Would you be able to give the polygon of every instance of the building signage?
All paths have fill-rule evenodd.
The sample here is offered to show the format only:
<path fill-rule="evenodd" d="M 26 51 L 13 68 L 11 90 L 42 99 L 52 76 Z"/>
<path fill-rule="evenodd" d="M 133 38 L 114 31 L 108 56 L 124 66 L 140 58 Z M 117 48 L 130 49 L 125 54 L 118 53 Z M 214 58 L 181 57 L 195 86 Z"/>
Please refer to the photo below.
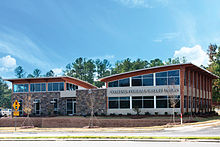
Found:
<path fill-rule="evenodd" d="M 130 94 L 145 93 L 149 93 L 153 94 L 162 93 L 170 93 L 179 92 L 179 90 L 180 89 L 176 88 L 169 89 L 163 88 L 159 89 L 133 89 L 127 90 L 129 89 L 119 90 L 120 89 L 114 90 L 110 90 L 110 94 Z"/>
<path fill-rule="evenodd" d="M 112 96 L 116 95 L 114 96 L 120 95 L 118 96 L 129 95 L 147 95 L 145 96 L 150 95 L 162 95 L 167 94 L 165 95 L 175 94 L 179 94 L 180 92 L 179 86 L 173 87 L 172 88 L 165 86 L 167 87 L 163 86 L 160 86 L 162 87 L 148 87 L 150 88 L 146 87 L 130 87 L 124 88 L 126 87 L 120 88 L 108 88 L 108 96 Z"/>

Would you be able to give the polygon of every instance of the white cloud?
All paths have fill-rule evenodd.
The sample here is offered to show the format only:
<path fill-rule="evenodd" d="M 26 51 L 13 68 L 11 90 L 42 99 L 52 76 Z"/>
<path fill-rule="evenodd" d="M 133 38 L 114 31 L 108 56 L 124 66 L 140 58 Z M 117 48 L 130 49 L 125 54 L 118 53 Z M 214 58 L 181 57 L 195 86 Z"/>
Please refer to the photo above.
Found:
<path fill-rule="evenodd" d="M 1 72 L 6 71 L 6 72 L 9 71 L 14 70 L 14 69 L 16 66 L 16 59 L 12 57 L 9 55 L 6 56 L 1 58 L 0 59 L 0 71 L 3 71 Z"/>
<path fill-rule="evenodd" d="M 37 66 L 42 69 L 48 69 L 51 62 L 49 56 L 48 58 L 48 54 L 52 54 L 54 55 L 53 56 L 57 58 L 58 57 L 52 53 L 49 49 L 45 47 L 41 44 L 41 46 L 39 46 L 29 37 L 25 34 L 21 33 L 5 27 L 0 26 L 0 53 L 7 54 L 9 54 L 29 64 Z"/>
<path fill-rule="evenodd" d="M 52 69 L 52 70 L 56 76 L 62 76 L 63 70 L 62 68 L 56 68 Z"/>
<path fill-rule="evenodd" d="M 198 66 L 202 65 L 207 66 L 209 62 L 209 60 L 208 56 L 205 51 L 204 51 L 200 45 L 194 45 L 196 46 L 189 48 L 191 47 L 183 47 L 180 49 L 175 51 L 174 56 L 175 57 L 186 57 L 188 63 L 189 62 L 190 62 Z"/>

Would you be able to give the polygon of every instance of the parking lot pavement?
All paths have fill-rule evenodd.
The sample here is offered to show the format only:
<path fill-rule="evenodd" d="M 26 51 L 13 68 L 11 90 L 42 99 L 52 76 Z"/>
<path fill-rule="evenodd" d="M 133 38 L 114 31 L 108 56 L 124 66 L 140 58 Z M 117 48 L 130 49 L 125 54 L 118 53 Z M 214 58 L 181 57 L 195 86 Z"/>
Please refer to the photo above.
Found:
<path fill-rule="evenodd" d="M 107 131 L 96 131 L 96 129 L 92 129 L 95 131 L 79 131 L 75 132 L 73 127 L 72 131 L 68 130 L 68 131 L 56 129 L 56 131 L 45 131 L 47 130 L 36 132 L 38 131 L 18 132 L 10 132 L 4 131 L 6 132 L 0 132 L 0 137 L 23 137 L 44 136 L 157 136 L 155 137 L 164 136 L 170 137 L 191 136 L 220 136 L 220 120 L 212 122 L 198 124 L 194 125 L 188 125 L 180 127 L 168 128 L 157 130 L 145 130 L 144 132 L 144 129 L 140 131 L 140 128 L 135 131 L 134 130 L 136 129 L 131 129 L 129 132 L 129 129 L 125 131 L 111 131 L 110 127 Z"/>

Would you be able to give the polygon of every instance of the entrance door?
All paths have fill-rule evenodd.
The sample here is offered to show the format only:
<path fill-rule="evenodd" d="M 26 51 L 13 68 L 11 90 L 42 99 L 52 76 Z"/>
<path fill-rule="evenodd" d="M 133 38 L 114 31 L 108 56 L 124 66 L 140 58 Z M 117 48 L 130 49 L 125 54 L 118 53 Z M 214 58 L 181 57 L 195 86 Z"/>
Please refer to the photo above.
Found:
<path fill-rule="evenodd" d="M 67 99 L 67 115 L 74 115 L 76 112 L 76 100 L 74 99 Z"/>
<path fill-rule="evenodd" d="M 35 113 L 36 115 L 40 115 L 40 100 L 39 99 L 35 99 L 34 103 L 35 105 Z"/>

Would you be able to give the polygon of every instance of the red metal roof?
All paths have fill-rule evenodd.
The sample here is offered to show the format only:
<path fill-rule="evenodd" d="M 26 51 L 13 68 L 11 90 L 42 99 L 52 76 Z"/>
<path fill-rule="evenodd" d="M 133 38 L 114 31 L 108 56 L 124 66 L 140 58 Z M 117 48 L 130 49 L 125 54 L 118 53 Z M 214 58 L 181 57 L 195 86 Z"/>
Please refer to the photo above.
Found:
<path fill-rule="evenodd" d="M 64 81 L 69 82 L 76 85 L 89 89 L 97 89 L 97 87 L 89 83 L 76 78 L 71 77 L 67 76 L 64 76 L 60 77 L 46 77 L 30 78 L 24 78 L 8 79 L 4 79 L 5 81 L 9 81 L 13 83 L 31 83 L 46 82 L 57 82 Z"/>
<path fill-rule="evenodd" d="M 171 70 L 180 69 L 181 67 L 185 68 L 189 68 L 202 73 L 214 79 L 220 78 L 209 71 L 200 67 L 197 66 L 191 63 L 184 63 L 182 64 L 178 64 L 166 65 L 153 67 L 141 69 L 127 72 L 113 75 L 109 76 L 99 79 L 97 80 L 104 82 L 108 82 L 116 80 L 130 77 L 135 76 L 146 74 L 157 72 L 165 71 L 167 70 Z"/>

